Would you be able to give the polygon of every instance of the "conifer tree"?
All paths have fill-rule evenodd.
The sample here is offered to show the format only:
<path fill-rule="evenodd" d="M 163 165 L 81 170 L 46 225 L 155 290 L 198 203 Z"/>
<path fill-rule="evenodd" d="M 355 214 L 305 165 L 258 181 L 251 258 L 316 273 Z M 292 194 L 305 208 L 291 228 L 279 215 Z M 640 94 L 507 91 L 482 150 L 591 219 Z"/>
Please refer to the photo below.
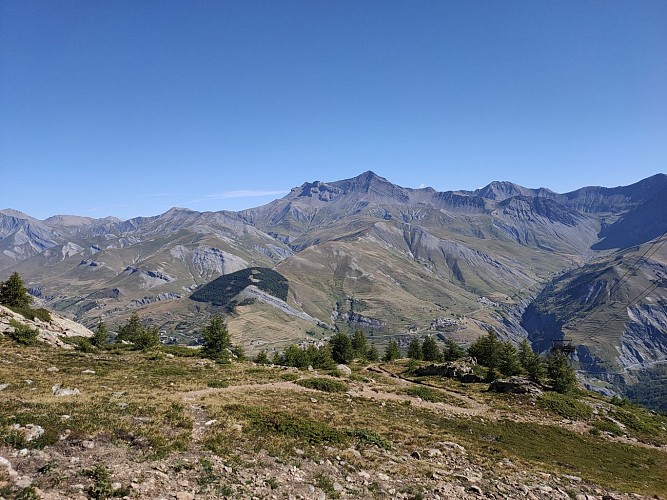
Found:
<path fill-rule="evenodd" d="M 228 362 L 229 358 L 228 351 L 231 347 L 231 337 L 224 321 L 219 315 L 215 315 L 204 329 L 202 333 L 204 344 L 202 351 L 206 357 L 223 362 Z"/>
<path fill-rule="evenodd" d="M 553 351 L 547 360 L 547 373 L 554 390 L 560 393 L 564 393 L 572 391 L 576 386 L 576 375 L 574 369 L 570 364 L 567 356 L 562 351 Z"/>
<path fill-rule="evenodd" d="M 98 324 L 97 328 L 91 340 L 91 344 L 97 347 L 99 347 L 107 343 L 108 336 L 107 329 L 106 325 L 104 321 L 100 320 Z"/>
<path fill-rule="evenodd" d="M 385 350 L 384 356 L 383 357 L 383 361 L 388 362 L 401 358 L 400 350 L 398 344 L 395 340 L 391 340 Z"/>
<path fill-rule="evenodd" d="M 354 357 L 365 358 L 368 347 L 368 343 L 365 335 L 363 331 L 357 328 L 354 333 L 351 340 L 352 346 L 354 353 Z"/>
<path fill-rule="evenodd" d="M 439 361 L 441 358 L 441 354 L 437 344 L 435 340 L 432 336 L 428 336 L 423 339 L 422 347 L 423 359 L 426 361 Z"/>
<path fill-rule="evenodd" d="M 119 341 L 126 341 L 133 342 L 144 332 L 144 328 L 139 317 L 135 311 L 131 316 L 126 324 L 121 326 L 118 333 L 116 340 Z"/>
<path fill-rule="evenodd" d="M 263 365 L 270 364 L 270 363 L 267 352 L 264 348 L 263 350 L 262 350 L 258 353 L 254 360 L 256 364 L 265 364 Z"/>
<path fill-rule="evenodd" d="M 348 334 L 343 332 L 339 332 L 332 337 L 330 341 L 331 353 L 335 362 L 341 364 L 346 364 L 352 361 L 354 356 L 354 352 L 351 340 Z"/>
<path fill-rule="evenodd" d="M 522 368 L 518 358 L 516 348 L 508 341 L 500 343 L 498 355 L 498 370 L 505 376 L 510 376 L 519 374 L 522 370 Z"/>
<path fill-rule="evenodd" d="M 533 351 L 527 339 L 524 339 L 519 346 L 518 356 L 520 364 L 525 371 L 529 379 L 539 383 L 546 377 L 546 369 L 543 357 Z"/>
<path fill-rule="evenodd" d="M 409 344 L 408 349 L 407 356 L 412 359 L 417 360 L 423 360 L 423 353 L 420 341 L 418 337 L 414 337 Z"/>
<path fill-rule="evenodd" d="M 23 281 L 18 272 L 14 272 L 6 281 L 0 283 L 0 304 L 11 307 L 18 308 L 28 308 L 31 304 L 33 300 L 32 296 L 28 294 L 27 290 Z"/>
<path fill-rule="evenodd" d="M 370 361 L 374 362 L 379 360 L 379 353 L 375 345 L 370 345 L 366 352 L 366 356 L 365 356 L 368 361 Z"/>
<path fill-rule="evenodd" d="M 466 351 L 457 343 L 452 339 L 447 339 L 443 348 L 443 352 L 442 356 L 444 361 L 454 361 L 466 355 Z"/>

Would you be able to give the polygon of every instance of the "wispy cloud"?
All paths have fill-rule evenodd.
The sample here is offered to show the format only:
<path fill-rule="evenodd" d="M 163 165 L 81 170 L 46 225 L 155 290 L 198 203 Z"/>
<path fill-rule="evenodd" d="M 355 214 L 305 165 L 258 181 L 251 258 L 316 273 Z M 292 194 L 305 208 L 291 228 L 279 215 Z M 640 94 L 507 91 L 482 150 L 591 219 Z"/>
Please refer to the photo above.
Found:
<path fill-rule="evenodd" d="M 225 191 L 220 193 L 205 195 L 200 199 L 191 201 L 197 203 L 210 200 L 232 199 L 271 196 L 275 196 L 288 193 L 290 190 L 235 190 L 231 191 Z"/>

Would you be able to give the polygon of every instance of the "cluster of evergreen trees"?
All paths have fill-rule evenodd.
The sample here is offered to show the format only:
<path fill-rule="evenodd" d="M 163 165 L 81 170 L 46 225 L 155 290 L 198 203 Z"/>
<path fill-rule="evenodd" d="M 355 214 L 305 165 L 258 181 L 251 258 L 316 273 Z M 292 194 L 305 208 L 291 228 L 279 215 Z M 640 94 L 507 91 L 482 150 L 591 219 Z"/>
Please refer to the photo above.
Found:
<path fill-rule="evenodd" d="M 302 348 L 293 343 L 281 353 L 276 353 L 273 358 L 273 364 L 296 367 L 304 369 L 309 366 L 320 369 L 333 369 L 338 364 L 348 364 L 354 359 L 361 359 L 376 362 L 379 358 L 379 354 L 375 346 L 369 345 L 365 335 L 361 330 L 357 330 L 351 337 L 347 333 L 341 332 L 336 334 L 323 346 L 319 348 L 312 345 Z M 261 363 L 268 363 L 268 357 L 266 351 L 261 351 L 255 361 Z"/>
<path fill-rule="evenodd" d="M 467 352 L 452 340 L 448 339 L 441 353 L 432 337 L 426 337 L 421 345 L 418 338 L 413 339 L 408 348 L 408 357 L 419 360 L 438 361 L 449 361 L 458 359 L 466 354 L 476 359 L 477 363 L 485 367 L 487 381 L 491 381 L 501 376 L 525 375 L 530 379 L 539 383 L 548 382 L 557 392 L 568 392 L 576 387 L 576 378 L 574 370 L 570 364 L 566 355 L 558 351 L 551 353 L 547 359 L 534 352 L 525 338 L 517 349 L 510 341 L 501 341 L 492 329 L 487 334 L 478 338 L 475 342 L 468 347 Z"/>
<path fill-rule="evenodd" d="M 517 348 L 510 341 L 500 341 L 492 329 L 485 335 L 480 337 L 466 350 L 451 339 L 447 340 L 441 350 L 433 337 L 427 336 L 422 340 L 414 337 L 407 348 L 407 357 L 412 359 L 437 362 L 457 360 L 467 355 L 475 358 L 478 364 L 486 368 L 486 380 L 491 381 L 501 376 L 524 375 L 536 382 L 550 384 L 553 389 L 559 392 L 568 392 L 576 387 L 575 373 L 566 356 L 558 351 L 545 358 L 534 352 L 526 339 Z M 357 330 L 351 337 L 346 333 L 337 333 L 322 347 L 318 349 L 313 345 L 303 348 L 293 344 L 282 352 L 274 354 L 273 363 L 305 369 L 309 366 L 322 369 L 333 369 L 337 363 L 348 364 L 354 359 L 373 361 L 379 360 L 379 353 L 375 347 L 369 345 L 362 330 Z M 391 340 L 385 350 L 381 360 L 388 362 L 401 358 L 400 348 L 396 340 Z M 270 363 L 266 351 L 261 351 L 254 361 L 261 363 Z"/>

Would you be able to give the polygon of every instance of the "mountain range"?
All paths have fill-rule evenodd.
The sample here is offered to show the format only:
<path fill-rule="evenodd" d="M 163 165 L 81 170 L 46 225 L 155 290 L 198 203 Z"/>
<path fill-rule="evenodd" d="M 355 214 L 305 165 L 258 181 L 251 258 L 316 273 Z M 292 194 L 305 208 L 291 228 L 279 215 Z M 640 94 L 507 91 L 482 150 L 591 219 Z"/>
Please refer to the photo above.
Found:
<path fill-rule="evenodd" d="M 571 338 L 582 380 L 599 391 L 625 393 L 667 409 L 667 295 L 666 284 L 667 176 L 661 173 L 622 188 L 586 187 L 562 195 L 544 188 L 530 189 L 508 182 L 495 182 L 474 191 L 437 191 L 431 188 L 413 189 L 398 186 L 370 171 L 353 178 L 334 182 L 308 182 L 264 206 L 238 212 L 199 212 L 176 207 L 161 215 L 126 220 L 59 215 L 41 221 L 11 209 L 0 211 L 0 279 L 17 270 L 40 300 L 92 328 L 101 318 L 113 328 L 135 313 L 158 326 L 171 341 L 193 342 L 210 315 L 223 310 L 233 336 L 253 352 L 260 348 L 276 349 L 291 342 L 321 339 L 336 330 L 362 328 L 379 345 L 392 336 L 404 342 L 412 335 L 434 334 L 467 343 L 491 326 L 503 337 L 518 341 L 527 337 L 538 351 L 547 352 L 555 341 Z M 224 294 L 224 304 L 190 299 L 194 291 L 220 277 L 250 269 L 234 282 L 234 295 Z M 269 276 L 261 269 L 271 269 L 287 283 L 286 293 L 271 294 L 272 287 L 262 287 L 253 276 Z"/>

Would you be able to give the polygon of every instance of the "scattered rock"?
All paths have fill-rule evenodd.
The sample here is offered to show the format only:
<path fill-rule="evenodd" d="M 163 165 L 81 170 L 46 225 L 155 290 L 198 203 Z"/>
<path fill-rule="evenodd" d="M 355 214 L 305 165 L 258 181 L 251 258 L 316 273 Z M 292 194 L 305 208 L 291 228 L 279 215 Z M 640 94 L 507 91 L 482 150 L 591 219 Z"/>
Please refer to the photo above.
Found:
<path fill-rule="evenodd" d="M 315 398 L 310 397 L 312 398 L 310 398 L 311 403 L 316 403 L 319 401 Z"/>
<path fill-rule="evenodd" d="M 444 454 L 439 449 L 431 448 L 433 449 L 429 449 L 425 450 L 424 454 L 430 458 L 433 458 L 440 457 Z"/>
<path fill-rule="evenodd" d="M 466 449 L 462 446 L 456 443 L 448 441 L 443 441 L 445 442 L 438 442 L 437 445 L 442 449 L 444 449 L 451 452 L 466 453 Z"/>
<path fill-rule="evenodd" d="M 352 371 L 347 365 L 343 364 L 339 364 L 338 366 L 337 364 L 336 370 L 343 376 L 347 377 L 351 376 L 352 372 Z"/>
<path fill-rule="evenodd" d="M 18 432 L 23 435 L 25 441 L 29 442 L 33 440 L 37 439 L 43 435 L 45 431 L 43 427 L 33 424 L 28 424 L 24 427 L 18 424 L 13 424 L 12 429 Z"/>
<path fill-rule="evenodd" d="M 59 372 L 59 369 L 57 367 L 53 366 L 50 367 L 45 370 L 48 372 Z"/>
<path fill-rule="evenodd" d="M 482 491 L 479 487 L 475 485 L 472 485 L 467 488 L 467 491 L 476 495 L 482 495 Z"/>
<path fill-rule="evenodd" d="M 230 428 L 233 432 L 241 433 L 243 428 L 241 424 L 235 423 L 237 424 L 233 424 Z"/>
<path fill-rule="evenodd" d="M 84 448 L 88 449 L 92 449 L 95 447 L 95 443 L 93 441 L 87 440 L 85 440 L 81 443 Z"/>
<path fill-rule="evenodd" d="M 192 493 L 184 491 L 179 491 L 181 492 L 176 493 L 176 499 L 179 500 L 195 500 L 195 495 Z"/>
<path fill-rule="evenodd" d="M 421 458 L 421 455 L 419 451 L 416 450 L 412 452 L 410 456 L 415 459 L 418 460 L 422 459 Z"/>
<path fill-rule="evenodd" d="M 218 420 L 217 419 L 213 419 L 204 423 L 204 426 L 211 426 L 216 423 L 217 423 Z"/>
<path fill-rule="evenodd" d="M 5 384 L 0 384 L 0 391 L 1 391 L 9 387 L 11 385 L 7 383 L 3 383 Z"/>
<path fill-rule="evenodd" d="M 78 388 L 70 389 L 72 388 L 61 388 L 60 385 L 56 384 L 56 385 L 52 386 L 52 392 L 54 396 L 64 396 L 77 395 L 81 394 L 81 393 Z"/>
<path fill-rule="evenodd" d="M 95 374 L 96 372 L 94 370 L 90 369 L 87 369 L 82 371 L 82 374 Z"/>

